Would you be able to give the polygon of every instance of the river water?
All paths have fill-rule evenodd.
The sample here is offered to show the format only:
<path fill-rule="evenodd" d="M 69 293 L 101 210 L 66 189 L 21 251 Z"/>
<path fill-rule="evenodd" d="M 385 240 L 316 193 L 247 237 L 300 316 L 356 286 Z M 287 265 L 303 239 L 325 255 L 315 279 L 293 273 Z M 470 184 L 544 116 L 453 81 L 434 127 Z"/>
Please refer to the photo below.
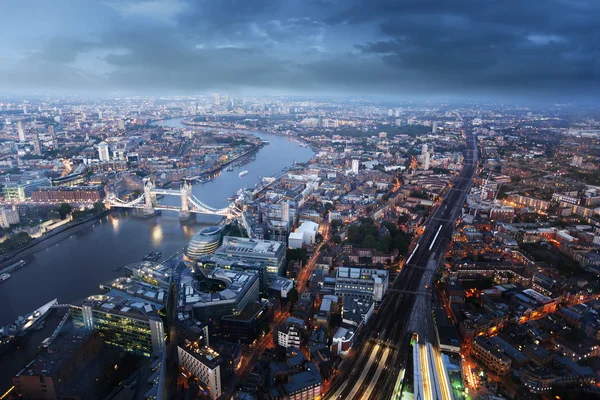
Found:
<path fill-rule="evenodd" d="M 133 211 L 114 212 L 97 222 L 94 226 L 79 232 L 56 244 L 51 245 L 35 255 L 31 263 L 12 273 L 12 277 L 0 284 L 0 326 L 11 322 L 20 315 L 24 315 L 56 297 L 60 303 L 68 303 L 99 292 L 99 283 L 124 275 L 123 269 L 115 272 L 115 268 L 139 261 L 148 253 L 155 250 L 161 251 L 166 258 L 185 246 L 196 231 L 221 219 L 215 216 L 199 215 L 194 220 L 183 223 L 179 221 L 177 213 L 167 211 L 156 217 L 145 219 L 135 217 Z M 274 175 L 295 162 L 307 162 L 313 155 L 313 151 L 283 137 L 256 132 L 250 133 L 270 142 L 256 153 L 256 159 L 232 171 L 224 170 L 209 182 L 195 185 L 193 191 L 195 196 L 209 206 L 221 208 L 228 204 L 227 198 L 243 187 L 252 187 L 263 177 Z M 161 121 L 163 126 L 182 127 L 180 119 Z M 238 173 L 243 170 L 249 170 L 248 174 L 241 178 Z M 167 199 L 161 201 L 180 202 L 177 198 Z"/>

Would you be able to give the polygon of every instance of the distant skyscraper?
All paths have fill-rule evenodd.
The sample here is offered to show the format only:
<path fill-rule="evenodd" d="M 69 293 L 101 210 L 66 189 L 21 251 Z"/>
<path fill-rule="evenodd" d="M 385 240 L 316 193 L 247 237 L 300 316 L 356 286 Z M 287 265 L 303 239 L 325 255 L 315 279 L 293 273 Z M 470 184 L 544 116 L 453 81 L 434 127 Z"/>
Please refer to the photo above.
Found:
<path fill-rule="evenodd" d="M 432 124 L 432 133 L 437 133 L 438 123 L 439 122 L 435 121 Z"/>
<path fill-rule="evenodd" d="M 103 116 L 102 111 L 98 111 L 98 119 L 101 120 L 103 119 Z"/>
<path fill-rule="evenodd" d="M 352 172 L 353 174 L 357 174 L 359 173 L 360 161 L 356 159 L 353 159 L 352 162 Z"/>
<path fill-rule="evenodd" d="M 427 144 L 423 144 L 421 150 L 422 162 L 423 168 L 424 170 L 428 170 L 430 165 L 430 155 L 428 151 L 428 146 Z"/>
<path fill-rule="evenodd" d="M 35 155 L 40 156 L 42 155 L 41 147 L 40 143 L 39 136 L 36 132 L 33 137 L 33 141 L 34 153 Z"/>
<path fill-rule="evenodd" d="M 61 123 L 61 116 L 59 115 L 60 116 L 55 116 L 54 118 L 55 122 L 60 123 Z"/>
<path fill-rule="evenodd" d="M 58 148 L 58 144 L 55 132 L 54 127 L 55 126 L 52 125 L 48 126 L 48 132 L 50 135 L 52 139 L 52 144 L 55 149 Z"/>
<path fill-rule="evenodd" d="M 281 221 L 285 223 L 289 223 L 290 217 L 290 208 L 289 201 L 285 201 L 282 205 L 282 208 Z"/>
<path fill-rule="evenodd" d="M 109 145 L 105 142 L 101 142 L 98 146 L 98 148 L 99 158 L 101 162 L 107 162 L 110 160 L 109 149 Z"/>
<path fill-rule="evenodd" d="M 220 107 L 221 105 L 221 97 L 220 93 L 214 93 L 214 106 L 216 107 Z"/>
<path fill-rule="evenodd" d="M 19 139 L 22 142 L 26 140 L 25 133 L 21 120 L 20 122 L 17 122 L 17 128 Z"/>
<path fill-rule="evenodd" d="M 121 130 L 125 130 L 125 124 L 124 120 L 120 119 L 119 121 L 118 119 L 118 128 Z"/>
<path fill-rule="evenodd" d="M 25 104 L 23 107 L 23 114 L 26 115 L 28 114 L 27 106 Z"/>

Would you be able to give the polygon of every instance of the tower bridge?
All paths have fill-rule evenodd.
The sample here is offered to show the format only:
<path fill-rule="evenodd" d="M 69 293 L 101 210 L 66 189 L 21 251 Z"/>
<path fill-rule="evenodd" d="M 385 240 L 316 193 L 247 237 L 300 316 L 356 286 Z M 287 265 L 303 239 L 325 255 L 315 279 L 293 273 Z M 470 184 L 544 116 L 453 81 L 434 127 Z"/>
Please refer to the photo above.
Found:
<path fill-rule="evenodd" d="M 158 210 L 167 210 L 178 211 L 181 220 L 187 220 L 195 213 L 214 215 L 219 215 L 230 219 L 235 218 L 241 215 L 241 211 L 232 203 L 228 207 L 219 209 L 207 205 L 195 197 L 192 192 L 192 186 L 186 180 L 179 190 L 156 188 L 153 182 L 149 179 L 144 179 L 144 191 L 140 197 L 130 201 L 126 201 L 119 198 L 114 194 L 109 194 L 105 201 L 107 207 L 122 208 L 133 208 L 143 210 L 145 215 L 153 215 Z M 181 206 L 175 206 L 160 204 L 157 200 L 157 195 L 174 196 L 180 197 L 181 201 Z"/>

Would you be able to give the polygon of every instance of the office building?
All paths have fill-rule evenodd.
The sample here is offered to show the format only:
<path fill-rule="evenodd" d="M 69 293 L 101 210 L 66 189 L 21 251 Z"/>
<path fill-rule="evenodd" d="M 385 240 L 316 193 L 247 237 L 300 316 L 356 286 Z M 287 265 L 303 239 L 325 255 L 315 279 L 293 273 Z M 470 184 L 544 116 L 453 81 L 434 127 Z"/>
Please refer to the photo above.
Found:
<path fill-rule="evenodd" d="M 184 344 L 177 347 L 179 365 L 186 371 L 196 377 L 201 383 L 205 385 L 211 399 L 216 399 L 220 397 L 222 393 L 221 370 L 220 366 L 221 358 L 217 352 L 207 347 L 196 347 L 193 343 L 186 341 Z"/>
<path fill-rule="evenodd" d="M 121 119 L 119 120 L 118 121 L 118 129 L 121 130 L 125 130 L 125 121 Z"/>
<path fill-rule="evenodd" d="M 219 246 L 221 239 L 221 228 L 217 226 L 211 226 L 203 229 L 194 235 L 190 241 L 186 249 L 186 256 L 195 261 L 197 261 L 202 257 L 208 254 L 213 254 Z"/>
<path fill-rule="evenodd" d="M 1 209 L 0 212 L 0 227 L 5 228 L 9 228 L 11 224 L 12 225 L 19 224 L 20 220 L 18 210 L 12 209 Z"/>
<path fill-rule="evenodd" d="M 114 290 L 103 295 L 91 296 L 71 304 L 71 311 L 74 325 L 79 328 L 84 328 L 90 331 L 97 331 L 105 343 L 127 351 L 146 356 L 161 355 L 165 345 L 165 335 L 163 322 L 157 311 L 162 308 L 162 303 L 147 301 L 131 296 L 119 290 Z"/>
<path fill-rule="evenodd" d="M 31 197 L 33 201 L 40 202 L 62 202 L 73 203 L 96 202 L 101 201 L 104 197 L 104 191 L 103 187 L 99 185 L 93 186 L 53 186 L 40 188 L 33 192 Z"/>
<path fill-rule="evenodd" d="M 278 276 L 282 276 L 286 258 L 286 246 L 280 242 L 268 240 L 259 240 L 226 236 L 223 239 L 222 245 L 216 250 L 215 254 L 220 256 L 241 258 L 251 261 L 265 261 L 267 264 L 267 280 L 270 281 L 274 279 Z"/>
<path fill-rule="evenodd" d="M 98 146 L 98 148 L 99 160 L 102 162 L 106 162 L 110 161 L 109 145 L 105 142 L 101 142 Z"/>
<path fill-rule="evenodd" d="M 201 269 L 197 270 L 200 276 L 199 280 L 185 281 L 181 283 L 180 294 L 184 310 L 200 320 L 205 321 L 209 319 L 220 320 L 223 316 L 241 313 L 246 305 L 259 299 L 259 287 L 258 274 L 215 268 L 211 270 Z M 225 288 L 219 291 L 206 290 L 205 287 Z"/>
<path fill-rule="evenodd" d="M 3 189 L 3 195 L 6 201 L 15 202 L 20 201 L 24 201 L 31 197 L 33 192 L 38 189 L 42 187 L 46 187 L 50 186 L 50 180 L 46 178 L 26 180 L 24 182 L 14 183 L 6 183 Z"/>
<path fill-rule="evenodd" d="M 266 304 L 254 301 L 247 304 L 240 313 L 222 316 L 220 323 L 221 338 L 226 341 L 235 343 L 250 344 L 259 338 L 263 334 L 263 330 L 268 324 L 268 308 Z"/>
<path fill-rule="evenodd" d="M 432 124 L 432 133 L 437 133 L 438 127 L 438 122 L 436 121 L 435 120 Z"/>
<path fill-rule="evenodd" d="M 259 279 L 260 294 L 265 294 L 268 288 L 267 275 L 266 268 L 267 270 L 267 265 L 266 261 L 258 261 L 243 259 L 245 258 L 219 256 L 211 254 L 200 256 L 196 261 L 197 266 L 207 269 L 219 268 L 227 270 L 248 272 L 257 274 Z"/>
<path fill-rule="evenodd" d="M 20 142 L 24 142 L 26 140 L 25 133 L 23 125 L 21 121 L 18 121 L 17 124 L 17 129 L 19 140 Z"/>
<path fill-rule="evenodd" d="M 338 295 L 368 298 L 374 301 L 382 301 L 388 287 L 388 271 L 375 269 L 361 268 L 355 268 L 339 267 L 336 274 L 335 294 Z"/>

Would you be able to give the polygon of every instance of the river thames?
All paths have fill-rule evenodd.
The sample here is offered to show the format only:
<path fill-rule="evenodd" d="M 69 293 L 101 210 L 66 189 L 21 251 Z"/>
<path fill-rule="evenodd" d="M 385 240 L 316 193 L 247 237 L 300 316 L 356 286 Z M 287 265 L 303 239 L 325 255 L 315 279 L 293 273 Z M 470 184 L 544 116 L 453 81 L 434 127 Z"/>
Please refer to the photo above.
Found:
<path fill-rule="evenodd" d="M 179 221 L 177 213 L 167 211 L 156 217 L 145 219 L 135 217 L 132 211 L 113 212 L 96 224 L 36 253 L 29 264 L 11 274 L 11 278 L 0 284 L 0 326 L 11 322 L 19 316 L 28 313 L 56 297 L 60 303 L 68 303 L 99 292 L 98 284 L 123 275 L 123 270 L 115 272 L 115 268 L 139 261 L 150 251 L 161 251 L 164 259 L 181 249 L 200 228 L 217 222 L 219 217 L 199 215 L 194 220 L 183 223 Z M 256 153 L 256 159 L 232 171 L 224 170 L 209 182 L 196 184 L 193 189 L 194 195 L 206 204 L 213 207 L 225 207 L 228 203 L 227 198 L 243 187 L 251 188 L 263 177 L 274 175 L 295 162 L 306 162 L 314 155 L 313 151 L 281 136 L 249 131 L 269 143 Z M 162 121 L 161 126 L 182 127 L 179 119 Z M 243 170 L 248 170 L 248 174 L 241 178 L 238 173 Z"/>

